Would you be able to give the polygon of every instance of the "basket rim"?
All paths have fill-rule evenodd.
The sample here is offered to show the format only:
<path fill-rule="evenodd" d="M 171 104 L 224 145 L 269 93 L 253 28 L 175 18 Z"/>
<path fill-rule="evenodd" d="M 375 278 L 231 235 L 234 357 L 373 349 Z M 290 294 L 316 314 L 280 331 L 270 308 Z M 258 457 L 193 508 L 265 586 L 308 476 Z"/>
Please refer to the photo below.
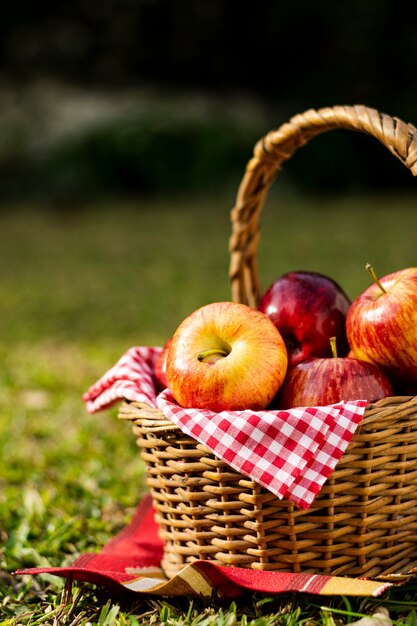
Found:
<path fill-rule="evenodd" d="M 139 402 L 126 400 L 119 406 L 118 419 L 137 423 L 148 431 L 156 432 L 169 431 L 176 431 L 182 433 L 181 429 L 167 418 L 161 410 L 144 402 Z M 384 417 L 391 420 L 394 412 L 395 408 L 400 406 L 404 412 L 413 411 L 417 406 L 417 396 L 411 396 L 390 396 L 369 404 L 365 408 L 364 415 L 359 425 L 360 429 L 367 426 L 371 426 L 375 423 L 381 423 Z M 410 418 L 410 422 L 415 422 L 415 418 L 411 413 Z"/>

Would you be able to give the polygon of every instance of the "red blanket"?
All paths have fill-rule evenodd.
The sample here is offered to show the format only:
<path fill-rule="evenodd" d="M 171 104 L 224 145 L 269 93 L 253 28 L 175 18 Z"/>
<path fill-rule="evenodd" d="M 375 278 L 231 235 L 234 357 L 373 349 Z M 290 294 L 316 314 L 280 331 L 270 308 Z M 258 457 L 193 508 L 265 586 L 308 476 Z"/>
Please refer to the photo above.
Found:
<path fill-rule="evenodd" d="M 380 596 L 393 583 L 321 575 L 260 571 L 241 568 L 219 566 L 209 561 L 197 561 L 187 566 L 172 579 L 167 580 L 159 566 L 162 554 L 163 544 L 159 538 L 150 496 L 146 496 L 139 505 L 130 524 L 106 545 L 101 552 L 81 555 L 71 566 L 61 567 L 45 567 L 19 570 L 15 574 L 53 574 L 70 579 L 92 583 L 112 589 L 123 589 L 138 593 L 166 596 L 210 596 L 213 590 L 220 592 L 225 596 L 236 597 L 244 590 L 249 590 L 269 594 L 296 592 L 321 595 Z"/>

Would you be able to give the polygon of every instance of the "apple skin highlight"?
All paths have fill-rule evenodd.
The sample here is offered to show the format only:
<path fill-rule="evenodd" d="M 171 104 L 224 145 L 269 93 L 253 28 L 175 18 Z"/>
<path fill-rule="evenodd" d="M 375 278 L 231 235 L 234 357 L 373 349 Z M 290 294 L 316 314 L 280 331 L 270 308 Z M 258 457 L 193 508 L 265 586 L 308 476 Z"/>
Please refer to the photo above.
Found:
<path fill-rule="evenodd" d="M 169 389 L 178 404 L 185 408 L 209 409 L 217 412 L 225 410 L 261 410 L 266 408 L 275 396 L 285 377 L 288 362 L 286 346 L 279 332 L 269 318 L 262 313 L 246 305 L 230 302 L 220 302 L 209 304 L 198 309 L 188 316 L 179 326 L 173 336 L 167 359 L 167 377 Z"/>
<path fill-rule="evenodd" d="M 163 347 L 161 352 L 156 361 L 154 369 L 154 375 L 156 387 L 160 391 L 166 388 L 168 384 L 167 382 L 166 371 L 167 359 L 169 348 L 173 337 L 170 337 Z"/>
<path fill-rule="evenodd" d="M 346 326 L 349 343 L 356 356 L 361 359 L 377 364 L 393 381 L 410 382 L 417 380 L 417 268 L 408 268 L 391 273 L 380 279 L 381 284 L 385 290 L 385 294 L 376 283 L 372 284 L 359 296 L 353 301 L 346 320 Z"/>

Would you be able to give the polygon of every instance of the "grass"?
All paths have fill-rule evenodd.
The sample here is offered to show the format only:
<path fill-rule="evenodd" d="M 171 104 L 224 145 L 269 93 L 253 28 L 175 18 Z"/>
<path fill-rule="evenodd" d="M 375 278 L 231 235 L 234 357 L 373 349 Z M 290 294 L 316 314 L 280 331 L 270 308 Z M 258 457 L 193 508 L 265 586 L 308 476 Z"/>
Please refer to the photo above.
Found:
<path fill-rule="evenodd" d="M 306 596 L 260 597 L 246 593 L 235 603 L 219 598 L 190 601 L 109 598 L 105 591 L 86 585 L 74 585 L 72 598 L 61 579 L 52 576 L 14 578 L 10 573 L 18 567 L 68 564 L 81 552 L 99 550 L 127 521 L 144 491 L 143 469 L 130 428 L 116 420 L 116 408 L 91 417 L 86 411 L 80 396 L 130 345 L 161 345 L 188 312 L 209 301 L 229 298 L 227 241 L 229 233 L 229 210 L 234 197 L 218 197 L 112 203 L 60 212 L 40 207 L 11 207 L 0 214 L 0 316 L 2 327 L 0 394 L 0 625 L 36 624 L 165 624 L 272 625 L 321 624 L 328 626 L 344 624 L 374 612 L 381 600 L 320 599 Z M 282 199 L 271 195 L 262 220 L 260 266 L 263 287 L 284 271 L 302 268 L 325 272 L 340 282 L 352 298 L 370 282 L 363 265 L 370 260 L 381 274 L 416 263 L 417 215 L 413 198 L 352 198 L 305 201 L 287 194 Z M 382 601 L 394 621 L 412 626 L 417 623 L 415 586 L 392 590 Z"/>

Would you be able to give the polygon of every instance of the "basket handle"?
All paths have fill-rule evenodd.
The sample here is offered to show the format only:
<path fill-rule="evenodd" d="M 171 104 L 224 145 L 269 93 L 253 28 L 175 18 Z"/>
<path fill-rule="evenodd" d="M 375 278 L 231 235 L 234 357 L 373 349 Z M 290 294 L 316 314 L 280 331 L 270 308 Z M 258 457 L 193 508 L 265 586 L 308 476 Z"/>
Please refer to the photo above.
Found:
<path fill-rule="evenodd" d="M 337 106 L 315 110 L 311 109 L 295 116 L 276 130 L 271 131 L 256 143 L 252 159 L 248 162 L 244 176 L 239 187 L 235 206 L 231 211 L 232 231 L 229 242 L 229 249 L 231 258 L 229 273 L 233 300 L 256 307 L 260 297 L 260 286 L 257 272 L 256 255 L 259 239 L 259 218 L 268 191 L 281 164 L 292 156 L 297 150 L 317 135 L 338 128 L 363 132 L 376 138 L 416 176 L 417 172 L 417 129 L 412 125 L 368 107 L 358 106 Z"/>

